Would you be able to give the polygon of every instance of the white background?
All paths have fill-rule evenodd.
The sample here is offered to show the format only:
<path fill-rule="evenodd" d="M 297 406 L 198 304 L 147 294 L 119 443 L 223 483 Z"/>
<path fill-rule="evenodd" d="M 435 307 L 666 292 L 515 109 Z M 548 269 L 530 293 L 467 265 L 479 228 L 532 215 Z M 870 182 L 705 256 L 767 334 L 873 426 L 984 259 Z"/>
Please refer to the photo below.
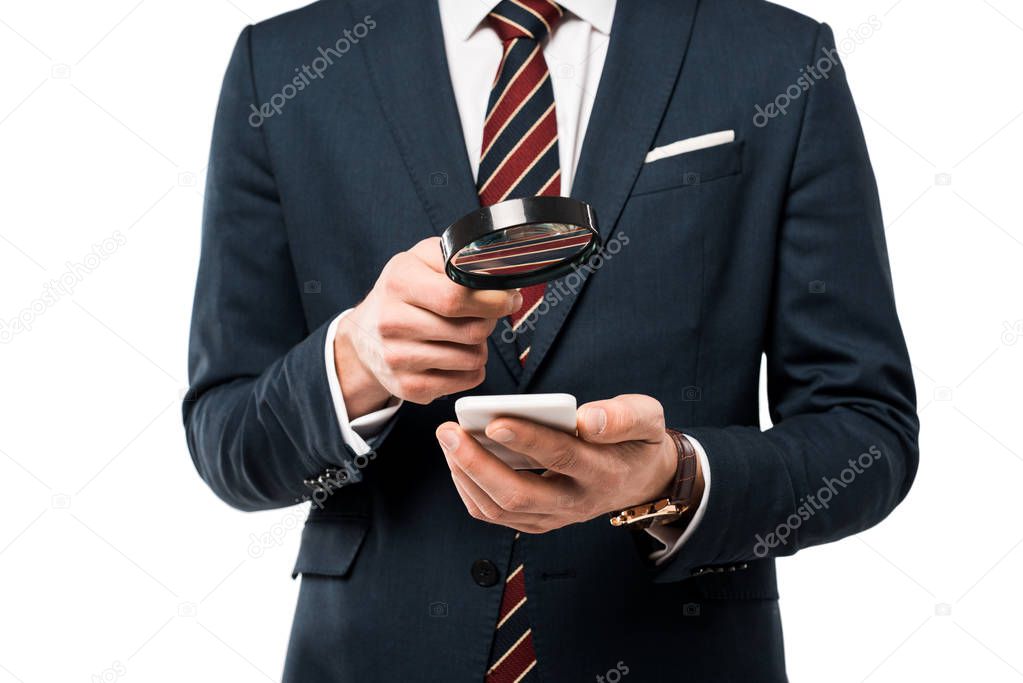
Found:
<path fill-rule="evenodd" d="M 245 515 L 218 502 L 196 476 L 185 447 L 178 403 L 186 382 L 186 337 L 197 256 L 204 176 L 213 113 L 224 68 L 240 28 L 299 4 L 248 0 L 107 0 L 101 3 L 51 0 L 0 5 L 0 320 L 17 317 L 71 264 L 82 262 L 102 240 L 121 234 L 125 239 L 66 295 L 33 316 L 32 328 L 0 347 L 0 682 L 226 680 L 279 679 L 297 587 L 289 578 L 304 511 L 297 509 Z M 899 306 L 914 362 L 923 426 L 920 474 L 907 501 L 879 529 L 779 562 L 789 668 L 794 681 L 1018 680 L 1023 677 L 1022 581 L 1023 399 L 1023 231 L 1021 155 L 1023 148 L 1023 7 L 1012 0 L 806 0 L 784 3 L 831 24 L 839 40 L 875 15 L 881 28 L 845 57 L 878 176 Z M 266 548 L 251 543 L 263 533 L 280 540 Z"/>

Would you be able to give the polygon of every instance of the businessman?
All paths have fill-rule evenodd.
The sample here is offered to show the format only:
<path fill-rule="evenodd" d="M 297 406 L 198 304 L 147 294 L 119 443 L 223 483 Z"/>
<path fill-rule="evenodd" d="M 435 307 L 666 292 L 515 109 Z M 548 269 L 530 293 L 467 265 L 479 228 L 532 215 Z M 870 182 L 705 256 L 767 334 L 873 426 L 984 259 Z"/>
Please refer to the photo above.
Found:
<path fill-rule="evenodd" d="M 216 117 L 190 344 L 191 390 L 183 408 L 189 448 L 199 473 L 217 495 L 239 510 L 261 510 L 311 501 L 295 571 L 302 581 L 284 673 L 285 681 L 784 681 L 785 669 L 774 559 L 878 524 L 905 497 L 916 472 L 918 424 L 909 362 L 895 308 L 876 185 L 834 38 L 827 26 L 760 0 L 324 0 L 244 30 L 230 60 Z M 569 195 L 595 207 L 603 252 L 559 281 L 515 291 L 471 291 L 445 278 L 437 234 L 478 206 L 533 195 Z M 570 392 L 580 401 L 576 436 L 517 419 L 495 419 L 486 434 L 536 463 L 537 470 L 512 471 L 452 421 L 459 395 Z M 758 428 L 758 375 L 765 355 L 772 428 Z"/>

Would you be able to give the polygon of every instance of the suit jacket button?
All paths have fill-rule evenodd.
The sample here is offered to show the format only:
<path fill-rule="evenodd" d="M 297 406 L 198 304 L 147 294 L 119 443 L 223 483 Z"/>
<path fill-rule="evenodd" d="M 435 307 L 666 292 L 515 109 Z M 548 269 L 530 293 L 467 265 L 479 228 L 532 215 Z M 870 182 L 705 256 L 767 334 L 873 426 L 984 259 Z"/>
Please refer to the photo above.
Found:
<path fill-rule="evenodd" d="M 481 559 L 474 562 L 471 568 L 471 574 L 474 581 L 481 587 L 489 587 L 493 586 L 498 582 L 499 574 L 497 567 L 493 562 L 485 559 Z"/>

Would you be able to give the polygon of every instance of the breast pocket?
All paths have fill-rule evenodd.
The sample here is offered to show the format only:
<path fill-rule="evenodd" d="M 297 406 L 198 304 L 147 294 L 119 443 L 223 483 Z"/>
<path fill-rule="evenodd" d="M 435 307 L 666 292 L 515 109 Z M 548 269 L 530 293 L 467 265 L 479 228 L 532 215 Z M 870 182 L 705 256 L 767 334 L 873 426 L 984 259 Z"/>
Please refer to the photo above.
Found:
<path fill-rule="evenodd" d="M 644 164 L 632 191 L 632 196 L 654 193 L 674 189 L 701 185 L 742 172 L 743 140 L 664 158 Z"/>

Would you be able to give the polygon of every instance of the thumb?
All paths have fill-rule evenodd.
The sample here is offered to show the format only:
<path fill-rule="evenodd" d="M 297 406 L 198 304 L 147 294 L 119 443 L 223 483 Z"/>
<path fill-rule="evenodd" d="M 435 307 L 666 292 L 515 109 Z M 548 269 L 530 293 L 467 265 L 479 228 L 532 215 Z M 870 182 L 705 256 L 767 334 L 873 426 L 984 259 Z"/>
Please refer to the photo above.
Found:
<path fill-rule="evenodd" d="M 433 270 L 439 273 L 444 273 L 444 261 L 439 237 L 433 236 L 422 240 L 412 247 L 408 252 L 417 257 Z"/>
<path fill-rule="evenodd" d="M 665 429 L 663 409 L 659 401 L 650 396 L 635 394 L 619 395 L 612 399 L 587 403 L 580 407 L 577 414 L 577 426 L 579 437 L 588 442 L 608 444 L 639 440 L 657 443 L 663 438 Z"/>

